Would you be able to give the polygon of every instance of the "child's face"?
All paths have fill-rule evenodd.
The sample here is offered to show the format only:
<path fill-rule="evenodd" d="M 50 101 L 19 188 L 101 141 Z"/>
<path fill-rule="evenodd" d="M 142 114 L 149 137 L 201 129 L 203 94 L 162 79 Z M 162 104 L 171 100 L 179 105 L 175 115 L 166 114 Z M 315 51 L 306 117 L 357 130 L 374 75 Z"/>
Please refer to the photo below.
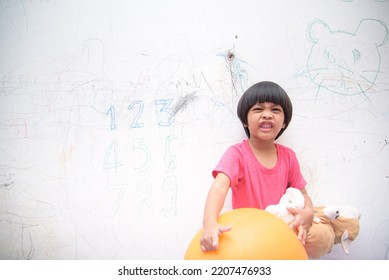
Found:
<path fill-rule="evenodd" d="M 284 126 L 284 112 L 281 106 L 277 104 L 269 102 L 263 103 L 258 103 L 251 108 L 248 113 L 247 126 L 250 132 L 250 139 L 254 138 L 260 140 L 274 140 L 280 131 Z"/>

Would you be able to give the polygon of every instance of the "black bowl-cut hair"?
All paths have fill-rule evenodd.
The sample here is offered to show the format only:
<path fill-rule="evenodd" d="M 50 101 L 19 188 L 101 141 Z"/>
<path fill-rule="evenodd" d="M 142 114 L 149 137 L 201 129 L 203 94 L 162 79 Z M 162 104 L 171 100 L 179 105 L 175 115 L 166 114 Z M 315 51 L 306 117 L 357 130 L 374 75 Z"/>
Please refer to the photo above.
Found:
<path fill-rule="evenodd" d="M 285 131 L 289 124 L 292 118 L 292 113 L 293 109 L 291 101 L 284 89 L 277 84 L 273 82 L 269 81 L 263 81 L 255 84 L 246 90 L 240 99 L 238 103 L 237 110 L 237 114 L 240 120 L 243 125 L 246 135 L 250 138 L 250 134 L 249 130 L 247 126 L 247 119 L 248 113 L 251 108 L 258 103 L 270 102 L 281 106 L 284 112 L 284 126 L 278 134 L 275 139 L 279 138 L 280 135 Z"/>

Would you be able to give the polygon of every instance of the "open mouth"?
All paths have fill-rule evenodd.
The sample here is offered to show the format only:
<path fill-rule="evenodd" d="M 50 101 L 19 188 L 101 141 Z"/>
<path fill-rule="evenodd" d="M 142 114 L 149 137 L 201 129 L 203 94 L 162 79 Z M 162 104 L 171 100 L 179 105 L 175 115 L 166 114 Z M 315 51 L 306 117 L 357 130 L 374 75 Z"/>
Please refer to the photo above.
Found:
<path fill-rule="evenodd" d="M 259 127 L 264 130 L 268 130 L 273 128 L 273 124 L 269 122 L 264 122 L 260 123 Z"/>

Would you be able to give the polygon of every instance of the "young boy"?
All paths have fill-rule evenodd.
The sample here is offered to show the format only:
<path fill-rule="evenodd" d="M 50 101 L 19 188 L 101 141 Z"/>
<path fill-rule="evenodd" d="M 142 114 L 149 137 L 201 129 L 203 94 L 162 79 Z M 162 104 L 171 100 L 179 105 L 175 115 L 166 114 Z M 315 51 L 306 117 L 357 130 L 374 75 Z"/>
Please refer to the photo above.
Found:
<path fill-rule="evenodd" d="M 297 230 L 299 238 L 304 245 L 308 230 L 313 218 L 313 209 L 312 202 L 305 188 L 306 182 L 301 173 L 298 161 L 294 152 L 285 146 L 275 143 L 275 140 L 287 129 L 292 117 L 292 104 L 287 94 L 278 84 L 268 81 L 263 81 L 252 86 L 242 96 L 238 104 L 237 113 L 249 139 L 243 141 L 228 148 L 213 171 L 214 181 L 209 191 L 205 206 L 203 222 L 203 232 L 200 242 L 202 251 L 217 250 L 219 246 L 219 236 L 225 232 L 231 230 L 229 226 L 218 224 L 217 219 L 223 206 L 229 187 L 232 191 L 232 208 L 254 208 L 265 209 L 268 205 L 277 204 L 287 188 L 292 187 L 300 190 L 304 196 L 305 202 L 304 209 L 287 209 L 296 216 L 291 226 Z"/>

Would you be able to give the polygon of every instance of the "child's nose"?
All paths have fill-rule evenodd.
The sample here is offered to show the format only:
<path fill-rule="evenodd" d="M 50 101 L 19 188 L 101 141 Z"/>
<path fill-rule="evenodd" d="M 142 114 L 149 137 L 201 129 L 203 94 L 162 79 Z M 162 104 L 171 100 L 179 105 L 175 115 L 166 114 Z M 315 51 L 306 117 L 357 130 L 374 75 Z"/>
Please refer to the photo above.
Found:
<path fill-rule="evenodd" d="M 262 115 L 262 119 L 263 118 L 267 119 L 272 118 L 272 114 L 270 110 L 264 110 Z"/>

